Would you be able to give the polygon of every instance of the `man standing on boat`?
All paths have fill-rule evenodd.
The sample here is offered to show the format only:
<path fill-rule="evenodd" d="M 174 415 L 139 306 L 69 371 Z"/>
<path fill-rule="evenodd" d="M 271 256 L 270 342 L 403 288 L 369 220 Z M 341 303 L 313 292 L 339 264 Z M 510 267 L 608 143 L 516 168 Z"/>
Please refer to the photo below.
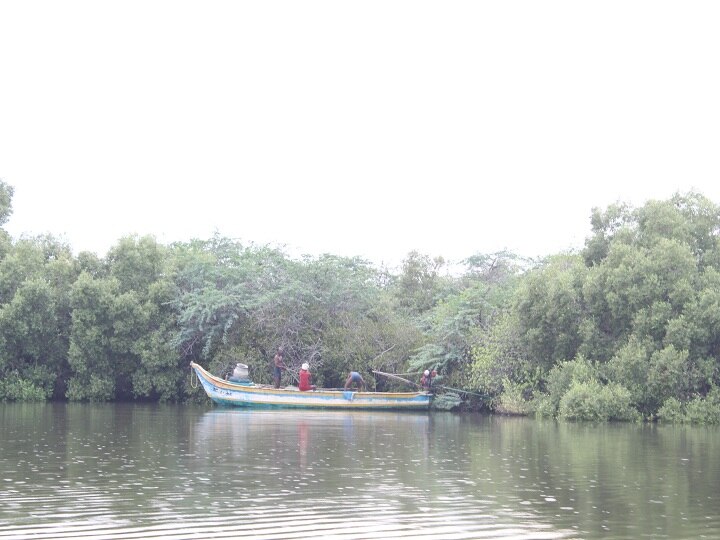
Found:
<path fill-rule="evenodd" d="M 426 369 L 422 375 L 420 383 L 424 390 L 429 392 L 432 388 L 432 380 L 437 374 L 436 370 L 431 371 Z"/>
<path fill-rule="evenodd" d="M 280 347 L 277 352 L 273 360 L 273 375 L 275 388 L 279 388 L 283 369 L 287 370 L 287 366 L 284 364 L 283 357 L 284 352 L 282 347 Z"/>

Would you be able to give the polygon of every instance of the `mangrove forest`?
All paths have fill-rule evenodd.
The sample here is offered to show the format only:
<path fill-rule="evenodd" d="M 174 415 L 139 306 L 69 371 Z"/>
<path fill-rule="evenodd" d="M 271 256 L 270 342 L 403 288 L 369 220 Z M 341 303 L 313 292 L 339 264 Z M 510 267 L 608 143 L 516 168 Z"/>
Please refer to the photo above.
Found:
<path fill-rule="evenodd" d="M 374 390 L 397 389 L 401 382 L 372 376 L 375 369 L 416 380 L 425 368 L 438 371 L 436 407 L 595 421 L 611 420 L 720 423 L 720 207 L 701 194 L 692 192 L 634 207 L 621 203 L 589 211 L 591 232 L 582 248 L 530 260 L 508 252 L 475 254 L 451 269 L 444 259 L 411 251 L 397 270 L 379 267 L 363 259 L 329 255 L 290 257 L 281 248 L 248 244 L 221 236 L 162 245 L 151 236 L 130 236 L 119 239 L 104 257 L 87 251 L 74 254 L 71 246 L 51 235 L 14 238 L 0 229 L 0 401 L 204 401 L 205 394 L 191 384 L 189 364 L 192 360 L 223 376 L 238 362 L 248 364 L 252 380 L 268 384 L 272 379 L 269 363 L 278 347 L 284 347 L 286 363 L 296 370 L 307 361 L 318 386 L 340 387 L 350 370 L 359 371 Z M 0 227 L 12 214 L 13 187 L 0 180 Z"/>

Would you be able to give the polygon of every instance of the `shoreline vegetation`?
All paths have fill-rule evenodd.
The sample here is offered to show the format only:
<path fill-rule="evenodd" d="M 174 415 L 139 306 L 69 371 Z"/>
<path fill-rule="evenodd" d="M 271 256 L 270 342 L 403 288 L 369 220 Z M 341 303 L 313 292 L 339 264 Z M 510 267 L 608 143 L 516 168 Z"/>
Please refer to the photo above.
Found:
<path fill-rule="evenodd" d="M 0 228 L 0 401 L 206 401 L 203 391 L 190 385 L 190 361 L 198 362 L 223 377 L 237 362 L 246 363 L 255 382 L 271 383 L 270 361 L 279 345 L 285 349 L 285 363 L 295 372 L 307 361 L 317 386 L 340 387 L 349 371 L 359 371 L 373 390 L 400 389 L 396 380 L 372 377 L 372 371 L 419 375 L 425 369 L 437 369 L 436 384 L 453 389 L 437 396 L 435 407 L 590 421 L 652 421 L 709 424 L 720 423 L 720 207 L 699 193 L 690 192 L 635 208 L 620 203 L 591 211 L 592 230 L 583 249 L 529 261 L 509 252 L 475 255 L 463 261 L 464 272 L 450 274 L 443 258 L 410 252 L 397 273 L 360 259 L 327 255 L 290 259 L 281 249 L 242 243 L 222 237 L 161 245 L 151 236 L 121 238 L 103 258 L 86 251 L 73 256 L 71 247 L 51 235 L 14 239 Z M 0 227 L 12 214 L 13 187 L 0 180 Z"/>

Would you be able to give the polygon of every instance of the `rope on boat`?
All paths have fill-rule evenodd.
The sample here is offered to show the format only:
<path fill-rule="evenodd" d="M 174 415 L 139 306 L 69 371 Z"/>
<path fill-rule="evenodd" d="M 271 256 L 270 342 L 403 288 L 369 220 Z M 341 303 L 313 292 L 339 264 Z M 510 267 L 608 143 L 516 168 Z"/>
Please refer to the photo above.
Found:
<path fill-rule="evenodd" d="M 199 384 L 199 380 L 195 371 L 192 367 L 191 369 L 190 380 L 190 384 L 191 388 L 195 389 L 197 388 Z"/>

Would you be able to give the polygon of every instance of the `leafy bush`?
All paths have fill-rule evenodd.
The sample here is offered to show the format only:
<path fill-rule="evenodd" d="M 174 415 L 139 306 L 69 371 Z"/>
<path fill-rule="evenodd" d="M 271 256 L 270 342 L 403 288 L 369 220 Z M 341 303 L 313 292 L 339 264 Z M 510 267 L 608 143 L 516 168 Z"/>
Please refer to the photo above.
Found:
<path fill-rule="evenodd" d="M 686 408 L 686 421 L 693 424 L 716 425 L 720 422 L 720 393 L 717 388 L 713 388 L 710 394 L 705 398 L 697 396 L 687 403 Z"/>
<path fill-rule="evenodd" d="M 574 382 L 568 391 L 561 400 L 558 415 L 561 419 L 572 420 L 600 421 L 617 420 L 636 420 L 640 417 L 638 413 L 631 405 L 630 392 L 619 384 L 602 385 L 594 380 L 584 382 Z"/>
<path fill-rule="evenodd" d="M 537 417 L 544 418 L 554 418 L 557 412 L 557 407 L 551 398 L 549 394 L 540 394 L 533 399 L 532 407 Z"/>
<path fill-rule="evenodd" d="M 657 416 L 660 421 L 671 423 L 681 423 L 685 421 L 685 412 L 683 404 L 678 399 L 671 397 L 665 401 L 658 411 Z"/>
<path fill-rule="evenodd" d="M 528 360 L 521 342 L 521 329 L 516 317 L 506 313 L 497 318 L 489 327 L 481 326 L 477 327 L 473 336 L 474 344 L 471 351 L 472 363 L 470 371 L 471 383 L 473 387 L 494 395 L 502 393 L 504 379 L 523 380 L 532 366 Z"/>
<path fill-rule="evenodd" d="M 685 423 L 707 425 L 716 425 L 720 423 L 720 389 L 713 387 L 707 396 L 695 396 L 689 402 L 684 403 L 673 397 L 666 400 L 658 412 L 657 416 L 661 422 L 674 423 Z"/>
<path fill-rule="evenodd" d="M 529 385 L 528 383 L 514 383 L 506 379 L 503 382 L 503 391 L 500 396 L 495 411 L 504 414 L 526 415 L 531 413 L 533 409 L 532 403 L 525 399 L 525 392 Z"/>
<path fill-rule="evenodd" d="M 453 392 L 449 392 L 437 396 L 432 400 L 433 408 L 441 410 L 452 410 L 458 407 L 462 404 L 462 400 L 458 394 Z"/>
<path fill-rule="evenodd" d="M 579 355 L 576 359 L 555 365 L 548 374 L 546 384 L 548 392 L 548 397 L 550 401 L 546 406 L 554 409 L 553 416 L 555 415 L 563 398 L 574 383 L 578 383 L 594 381 L 597 379 L 597 371 L 593 364 Z"/>
<path fill-rule="evenodd" d="M 14 376 L 4 380 L 0 380 L 0 401 L 23 401 L 27 402 L 36 401 L 46 401 L 49 397 L 49 393 L 41 387 L 26 379 Z"/>
<path fill-rule="evenodd" d="M 650 354 L 649 349 L 651 345 L 643 342 L 632 335 L 610 360 L 606 366 L 607 374 L 610 379 L 616 381 L 622 381 L 626 388 L 630 390 L 634 404 L 649 416 L 652 410 L 651 402 L 653 397 L 650 393 L 648 387 L 648 374 L 650 370 Z"/>

